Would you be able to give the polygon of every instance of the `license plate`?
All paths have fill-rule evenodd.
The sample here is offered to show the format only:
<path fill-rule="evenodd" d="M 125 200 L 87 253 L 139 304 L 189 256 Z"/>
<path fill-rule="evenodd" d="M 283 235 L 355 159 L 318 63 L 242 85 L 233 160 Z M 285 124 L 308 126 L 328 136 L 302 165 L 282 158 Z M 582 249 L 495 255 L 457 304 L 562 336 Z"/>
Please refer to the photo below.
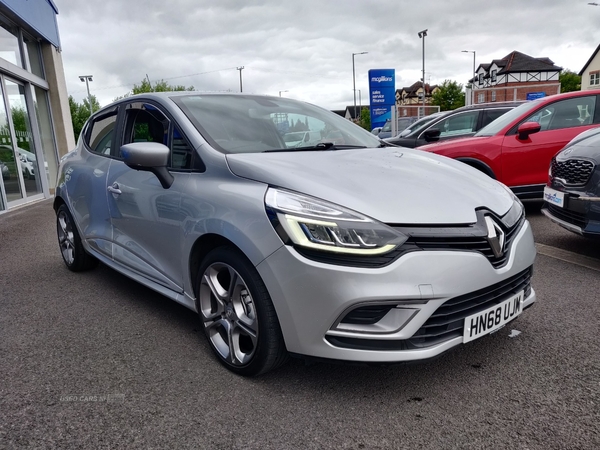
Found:
<path fill-rule="evenodd" d="M 549 203 L 559 207 L 564 207 L 564 199 L 565 195 L 564 193 L 550 188 L 546 186 L 544 189 L 544 200 Z"/>
<path fill-rule="evenodd" d="M 481 312 L 467 317 L 464 322 L 463 342 L 466 343 L 476 339 L 482 336 L 493 332 L 499 329 L 512 320 L 521 314 L 524 291 L 522 291 L 517 294 L 497 305 L 491 307 Z"/>

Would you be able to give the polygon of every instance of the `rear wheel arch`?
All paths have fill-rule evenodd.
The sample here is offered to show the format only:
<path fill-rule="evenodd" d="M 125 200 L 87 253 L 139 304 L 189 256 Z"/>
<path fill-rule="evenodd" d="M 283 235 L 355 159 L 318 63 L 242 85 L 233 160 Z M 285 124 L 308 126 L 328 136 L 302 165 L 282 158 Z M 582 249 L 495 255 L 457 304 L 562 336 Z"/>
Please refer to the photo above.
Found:
<path fill-rule="evenodd" d="M 484 173 L 489 176 L 493 179 L 497 179 L 497 178 L 492 169 L 485 163 L 477 159 L 473 158 L 456 158 L 457 160 L 462 162 Z"/>
<path fill-rule="evenodd" d="M 53 203 L 53 208 L 55 212 L 57 212 L 61 205 L 66 204 L 65 200 L 61 197 L 60 196 L 56 196 Z"/>

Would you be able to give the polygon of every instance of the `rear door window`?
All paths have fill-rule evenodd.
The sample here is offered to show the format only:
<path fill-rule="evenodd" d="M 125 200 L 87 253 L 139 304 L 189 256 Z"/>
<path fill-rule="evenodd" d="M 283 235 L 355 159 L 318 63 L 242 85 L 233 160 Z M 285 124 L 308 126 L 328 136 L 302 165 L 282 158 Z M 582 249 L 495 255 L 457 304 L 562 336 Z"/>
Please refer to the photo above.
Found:
<path fill-rule="evenodd" d="M 453 115 L 437 123 L 434 127 L 440 129 L 440 138 L 464 135 L 477 131 L 477 122 L 480 111 L 470 111 Z"/>
<path fill-rule="evenodd" d="M 99 115 L 93 118 L 87 127 L 84 139 L 87 148 L 94 153 L 110 156 L 112 147 L 113 147 L 116 128 L 118 108 L 115 108 Z"/>
<path fill-rule="evenodd" d="M 497 109 L 484 110 L 482 116 L 482 121 L 479 127 L 483 128 L 510 110 L 510 108 L 506 109 L 507 108 L 495 108 Z"/>

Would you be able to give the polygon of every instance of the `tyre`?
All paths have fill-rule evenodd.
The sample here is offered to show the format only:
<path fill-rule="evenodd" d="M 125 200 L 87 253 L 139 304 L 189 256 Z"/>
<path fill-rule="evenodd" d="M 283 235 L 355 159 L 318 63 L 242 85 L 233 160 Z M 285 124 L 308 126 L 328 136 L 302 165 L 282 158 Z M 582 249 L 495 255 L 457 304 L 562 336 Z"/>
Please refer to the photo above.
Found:
<path fill-rule="evenodd" d="M 57 211 L 57 232 L 60 249 L 64 261 L 68 269 L 74 272 L 77 272 L 91 269 L 97 266 L 98 260 L 86 252 L 83 246 L 77 229 L 74 222 L 73 218 L 66 205 L 62 204 Z"/>
<path fill-rule="evenodd" d="M 255 376 L 274 369 L 287 361 L 287 353 L 277 316 L 267 289 L 255 268 L 245 256 L 232 247 L 220 247 L 207 254 L 199 268 L 197 284 L 197 307 L 204 331 L 212 349 L 221 363 L 234 373 L 246 376 Z"/>

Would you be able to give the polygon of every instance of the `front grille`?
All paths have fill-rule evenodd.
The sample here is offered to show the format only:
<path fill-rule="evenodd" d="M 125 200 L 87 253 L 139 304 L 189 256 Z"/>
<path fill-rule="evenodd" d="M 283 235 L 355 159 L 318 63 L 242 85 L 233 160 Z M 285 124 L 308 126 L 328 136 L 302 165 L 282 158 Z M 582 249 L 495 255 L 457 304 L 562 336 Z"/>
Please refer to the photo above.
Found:
<path fill-rule="evenodd" d="M 433 251 L 446 250 L 469 251 L 479 252 L 485 256 L 494 268 L 499 268 L 505 265 L 507 261 L 512 243 L 515 237 L 525 221 L 523 216 L 517 223 L 510 228 L 502 226 L 505 236 L 503 251 L 500 257 L 495 256 L 490 244 L 487 239 L 487 232 L 481 227 L 483 231 L 478 233 L 474 232 L 469 235 L 465 234 L 461 236 L 453 237 L 425 236 L 420 236 L 416 233 L 408 239 L 405 245 L 407 247 L 411 245 L 415 246 L 419 249 Z M 499 225 L 502 222 L 496 221 Z"/>
<path fill-rule="evenodd" d="M 594 164 L 590 161 L 574 159 L 569 159 L 565 161 L 557 161 L 554 157 L 551 164 L 551 176 L 570 186 L 582 186 L 587 183 L 594 169 Z"/>
<path fill-rule="evenodd" d="M 410 339 L 402 340 L 375 340 L 360 338 L 325 336 L 331 344 L 339 347 L 356 349 L 388 351 L 401 350 L 415 350 L 433 346 L 463 335 L 464 323 L 465 318 L 498 304 L 523 290 L 525 300 L 531 293 L 532 266 L 522 272 L 494 285 L 463 295 L 451 299 L 442 304 Z"/>
<path fill-rule="evenodd" d="M 432 346 L 463 335 L 464 319 L 470 315 L 475 314 L 501 302 L 524 289 L 525 293 L 524 298 L 528 297 L 531 291 L 531 282 L 532 271 L 531 267 L 504 281 L 483 289 L 451 299 L 442 304 L 417 332 L 408 341 L 412 346 L 420 348 Z"/>
<path fill-rule="evenodd" d="M 546 206 L 549 212 L 556 218 L 568 223 L 575 225 L 581 229 L 585 229 L 588 222 L 585 214 L 562 208 L 546 202 Z"/>

